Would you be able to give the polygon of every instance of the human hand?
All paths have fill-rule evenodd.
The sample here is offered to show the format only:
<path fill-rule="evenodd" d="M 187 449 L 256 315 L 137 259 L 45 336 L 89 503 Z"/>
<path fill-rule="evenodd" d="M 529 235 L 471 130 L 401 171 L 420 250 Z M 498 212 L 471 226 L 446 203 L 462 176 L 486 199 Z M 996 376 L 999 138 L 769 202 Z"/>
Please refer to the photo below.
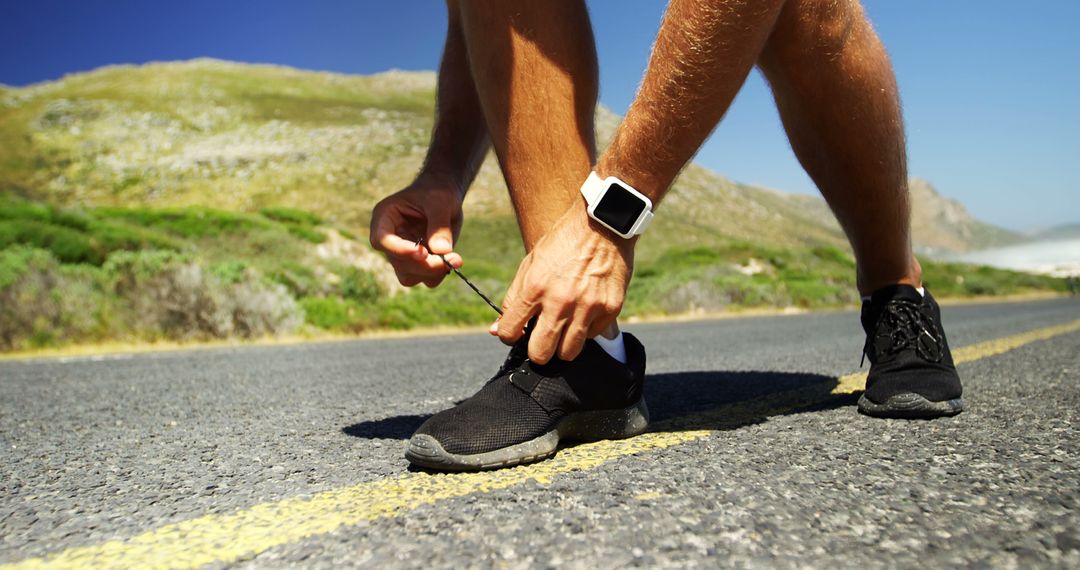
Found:
<path fill-rule="evenodd" d="M 461 256 L 452 250 L 461 229 L 463 192 L 457 185 L 422 174 L 408 187 L 382 200 L 374 207 L 370 227 L 370 244 L 385 254 L 393 267 L 400 284 L 410 287 L 422 283 L 429 287 L 436 287 L 447 276 L 448 270 L 439 254 L 445 255 L 447 262 L 459 269 L 463 263 Z M 416 242 L 420 238 L 424 237 L 428 250 Z"/>
<path fill-rule="evenodd" d="M 527 322 L 535 315 L 539 315 L 529 340 L 528 353 L 531 360 L 539 364 L 547 363 L 556 353 L 562 360 L 573 360 L 583 349 L 586 340 L 597 335 L 615 321 L 622 307 L 632 271 L 634 240 L 622 239 L 589 219 L 583 207 L 576 207 L 564 214 L 523 260 L 503 302 L 504 314 L 492 325 L 490 333 L 497 334 L 504 343 L 511 344 L 519 339 Z"/>

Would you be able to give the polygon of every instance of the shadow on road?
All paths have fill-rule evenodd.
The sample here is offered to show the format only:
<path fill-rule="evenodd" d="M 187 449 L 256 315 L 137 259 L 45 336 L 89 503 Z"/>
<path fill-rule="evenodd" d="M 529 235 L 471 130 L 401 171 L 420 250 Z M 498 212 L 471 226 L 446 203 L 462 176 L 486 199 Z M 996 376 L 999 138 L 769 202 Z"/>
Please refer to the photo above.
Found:
<path fill-rule="evenodd" d="M 361 422 L 342 428 L 342 432 L 350 436 L 368 439 L 394 439 L 407 440 L 431 414 L 427 415 L 409 415 L 393 416 L 385 419 Z"/>
<path fill-rule="evenodd" d="M 651 413 L 650 431 L 675 431 L 705 429 L 720 430 L 733 429 L 765 421 L 768 417 L 826 410 L 855 405 L 860 394 L 833 395 L 832 391 L 838 384 L 838 378 L 812 373 L 741 371 L 698 371 L 663 374 L 649 377 L 646 384 L 646 395 Z"/>
<path fill-rule="evenodd" d="M 765 421 L 769 416 L 809 412 L 854 405 L 859 394 L 839 395 L 830 394 L 837 384 L 837 378 L 818 374 L 804 373 L 743 371 L 697 371 L 649 375 L 646 380 L 646 398 L 650 408 L 652 423 L 651 431 L 667 431 L 701 429 L 732 429 Z M 419 414 L 394 416 L 382 419 L 361 422 L 342 428 L 342 432 L 350 436 L 368 439 L 407 439 L 430 415 Z"/>

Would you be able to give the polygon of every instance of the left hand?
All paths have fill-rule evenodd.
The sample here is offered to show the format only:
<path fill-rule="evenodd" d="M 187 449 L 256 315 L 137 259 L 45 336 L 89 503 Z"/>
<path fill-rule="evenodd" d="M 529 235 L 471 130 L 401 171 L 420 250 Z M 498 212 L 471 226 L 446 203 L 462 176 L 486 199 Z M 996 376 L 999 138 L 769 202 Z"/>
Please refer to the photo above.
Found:
<path fill-rule="evenodd" d="M 583 204 L 572 208 L 558 220 L 521 263 L 515 278 L 503 301 L 504 314 L 491 328 L 505 344 L 513 344 L 522 336 L 525 325 L 534 315 L 539 316 L 528 345 L 529 358 L 540 365 L 547 362 L 557 353 L 562 360 L 573 360 L 582 350 L 587 339 L 594 337 L 614 322 L 621 310 L 632 271 L 634 240 L 623 239 L 591 220 L 587 215 Z"/>

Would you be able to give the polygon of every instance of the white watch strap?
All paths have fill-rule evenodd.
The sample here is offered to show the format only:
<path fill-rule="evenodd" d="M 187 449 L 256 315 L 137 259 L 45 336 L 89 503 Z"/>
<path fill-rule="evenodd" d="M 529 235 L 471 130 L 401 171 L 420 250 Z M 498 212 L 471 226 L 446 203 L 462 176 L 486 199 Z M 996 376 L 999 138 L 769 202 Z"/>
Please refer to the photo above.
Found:
<path fill-rule="evenodd" d="M 640 223 L 634 231 L 634 235 L 641 235 L 649 225 L 654 217 L 654 212 L 650 211 L 647 211 L 640 221 Z"/>
<path fill-rule="evenodd" d="M 592 205 L 598 200 L 602 192 L 605 188 L 605 181 L 593 170 L 582 185 L 580 190 L 585 199 L 587 204 Z"/>

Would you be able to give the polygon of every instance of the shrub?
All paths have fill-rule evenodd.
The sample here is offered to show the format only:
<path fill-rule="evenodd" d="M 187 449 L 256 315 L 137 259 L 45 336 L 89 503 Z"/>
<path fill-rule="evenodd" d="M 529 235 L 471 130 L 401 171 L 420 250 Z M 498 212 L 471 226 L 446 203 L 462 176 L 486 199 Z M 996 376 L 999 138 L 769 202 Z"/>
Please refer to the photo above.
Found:
<path fill-rule="evenodd" d="M 993 295 L 1003 293 L 1003 288 L 1001 283 L 997 282 L 991 277 L 983 275 L 975 274 L 964 279 L 963 286 L 965 292 L 971 295 Z"/>
<path fill-rule="evenodd" d="M 51 206 L 49 209 L 49 220 L 54 224 L 85 232 L 89 230 L 92 220 L 90 216 L 82 212 L 66 210 Z"/>
<path fill-rule="evenodd" d="M 53 337 L 52 331 L 59 325 L 61 309 L 58 297 L 54 294 L 59 280 L 57 261 L 49 252 L 27 247 L 12 247 L 0 251 L 0 345 L 5 349 L 11 349 L 30 339 L 36 339 L 38 345 L 43 344 Z"/>
<path fill-rule="evenodd" d="M 50 251 L 56 258 L 66 263 L 82 263 L 101 264 L 105 258 L 106 252 L 99 244 L 95 244 L 87 235 L 76 230 L 42 221 L 27 219 L 8 219 L 0 222 L 0 246 L 5 248 L 14 245 L 23 244 Z"/>
<path fill-rule="evenodd" d="M 151 247 L 158 249 L 181 249 L 181 243 L 151 230 L 100 220 L 88 213 L 62 209 L 21 199 L 11 195 L 0 195 L 0 247 L 16 244 L 24 244 L 48 250 L 63 263 L 86 263 L 100 265 L 110 252 L 123 249 L 133 250 Z"/>
<path fill-rule="evenodd" d="M 859 297 L 852 287 L 845 285 L 835 285 L 809 276 L 805 278 L 788 280 L 783 283 L 790 296 L 793 304 L 805 308 L 844 304 L 853 302 Z"/>
<path fill-rule="evenodd" d="M 49 251 L 23 246 L 16 246 L 0 250 L 0 349 L 9 350 L 28 344 L 37 347 L 85 337 L 102 328 L 101 309 L 106 300 L 96 286 L 95 275 L 88 272 L 67 272 Z"/>
<path fill-rule="evenodd" d="M 767 278 L 758 278 L 741 275 L 725 275 L 715 278 L 714 283 L 728 300 L 731 304 L 748 307 L 767 305 L 781 306 L 789 303 L 790 299 L 778 291 L 773 281 Z"/>
<path fill-rule="evenodd" d="M 322 232 L 318 230 L 303 226 L 290 224 L 286 226 L 289 233 L 294 236 L 309 242 L 317 244 L 325 242 L 327 239 L 326 235 Z"/>
<path fill-rule="evenodd" d="M 306 297 L 301 300 L 300 304 L 304 311 L 306 322 L 316 327 L 328 330 L 348 330 L 353 328 L 358 315 L 358 309 L 354 303 L 335 297 Z"/>
<path fill-rule="evenodd" d="M 378 281 L 373 273 L 353 267 L 348 267 L 339 273 L 341 280 L 338 285 L 338 289 L 342 297 L 360 303 L 370 303 L 376 301 L 381 293 Z"/>
<path fill-rule="evenodd" d="M 226 291 L 226 298 L 220 309 L 230 313 L 232 320 L 232 330 L 228 333 L 248 338 L 270 335 L 279 335 L 292 333 L 304 323 L 303 310 L 283 286 L 275 284 L 269 285 L 257 279 L 252 278 L 229 286 Z"/>
<path fill-rule="evenodd" d="M 469 290 L 467 294 L 460 289 L 441 287 L 436 289 L 415 289 L 408 292 L 381 300 L 373 309 L 377 311 L 376 319 L 379 326 L 395 329 L 408 329 L 416 326 L 455 325 L 489 323 L 494 319 L 495 313 Z"/>
<path fill-rule="evenodd" d="M 700 247 L 699 248 L 670 250 L 658 260 L 662 270 L 673 270 L 679 268 L 691 267 L 709 265 L 713 264 L 721 260 L 723 256 L 717 249 Z"/>
<path fill-rule="evenodd" d="M 291 333 L 303 323 L 303 314 L 296 302 L 282 285 L 265 283 L 255 271 L 227 263 L 217 267 L 217 271 L 206 271 L 202 266 L 175 252 L 161 251 L 148 251 L 135 253 L 122 252 L 110 256 L 105 268 L 111 278 L 115 292 L 125 301 L 129 320 L 138 331 L 149 337 L 162 336 L 177 339 L 222 338 L 234 335 L 244 337 Z M 228 280 L 221 279 L 216 273 L 224 274 Z"/>
<path fill-rule="evenodd" d="M 102 250 L 110 253 L 119 250 L 163 249 L 180 251 L 185 247 L 181 242 L 155 231 L 119 223 L 104 222 L 95 220 L 88 223 L 86 230 L 91 236 L 94 243 L 98 244 Z"/>
<path fill-rule="evenodd" d="M 103 268 L 106 274 L 113 279 L 114 287 L 122 294 L 124 289 L 137 286 L 138 282 L 143 282 L 156 276 L 171 267 L 189 262 L 191 258 L 184 254 L 167 250 L 147 250 L 136 252 L 117 252 L 109 256 Z"/>
<path fill-rule="evenodd" d="M 855 268 L 855 261 L 852 255 L 846 251 L 835 246 L 819 246 L 812 249 L 812 254 L 819 259 L 828 262 L 840 265 L 847 268 Z"/>
<path fill-rule="evenodd" d="M 0 194 L 0 220 L 23 219 L 29 219 L 43 221 L 49 221 L 51 216 L 50 208 L 43 204 L 40 204 L 25 200 L 9 193 Z"/>
<path fill-rule="evenodd" d="M 307 266 L 293 261 L 285 261 L 268 276 L 274 281 L 284 286 L 295 296 L 301 298 L 308 296 L 320 290 L 320 284 L 317 279 L 314 270 Z"/>
<path fill-rule="evenodd" d="M 248 266 L 245 262 L 236 260 L 231 260 L 216 264 L 210 267 L 210 272 L 217 278 L 226 284 L 235 284 L 244 281 L 248 275 Z"/>
<path fill-rule="evenodd" d="M 311 226 L 322 224 L 321 218 L 312 213 L 296 209 L 283 207 L 270 207 L 261 209 L 260 213 L 265 217 L 275 221 L 286 223 Z"/>
<path fill-rule="evenodd" d="M 104 218 L 119 219 L 141 226 L 160 229 L 181 236 L 191 238 L 206 237 L 246 232 L 269 227 L 271 223 L 262 218 L 250 215 L 223 211 L 202 207 L 151 209 L 143 208 L 100 208 L 94 211 Z"/>

